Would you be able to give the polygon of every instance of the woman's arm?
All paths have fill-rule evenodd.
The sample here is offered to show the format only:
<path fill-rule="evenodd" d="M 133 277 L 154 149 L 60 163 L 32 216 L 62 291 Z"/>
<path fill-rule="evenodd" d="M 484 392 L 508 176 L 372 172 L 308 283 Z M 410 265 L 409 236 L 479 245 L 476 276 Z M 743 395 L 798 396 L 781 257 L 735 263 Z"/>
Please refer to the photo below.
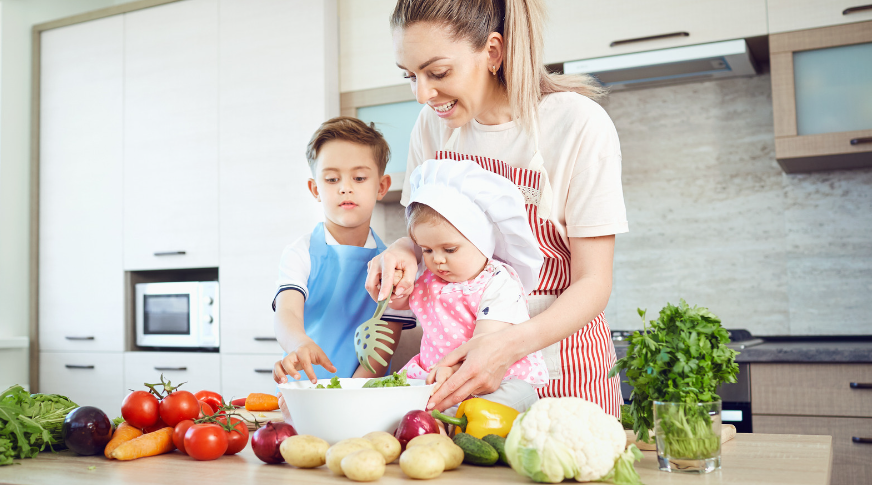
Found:
<path fill-rule="evenodd" d="M 461 366 L 431 398 L 427 408 L 447 409 L 473 394 L 479 395 L 493 392 L 498 388 L 507 369 L 518 360 L 527 355 L 557 342 L 580 330 L 604 310 L 611 292 L 615 235 L 589 238 L 570 238 L 571 266 L 571 284 L 566 290 L 547 310 L 524 323 L 491 333 L 474 337 L 457 349 L 445 356 L 439 365 L 449 367 L 461 362 Z"/>

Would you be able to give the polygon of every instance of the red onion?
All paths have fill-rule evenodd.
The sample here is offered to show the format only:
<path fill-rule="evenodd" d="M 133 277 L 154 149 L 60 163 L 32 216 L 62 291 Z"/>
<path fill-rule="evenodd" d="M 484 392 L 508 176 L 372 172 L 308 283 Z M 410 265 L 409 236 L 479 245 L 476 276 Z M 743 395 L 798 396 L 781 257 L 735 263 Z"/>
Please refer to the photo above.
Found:
<path fill-rule="evenodd" d="M 406 444 L 412 439 L 423 434 L 439 434 L 439 428 L 435 418 L 425 411 L 418 410 L 414 410 L 408 412 L 401 420 L 399 425 L 394 435 L 400 442 L 402 450 L 405 450 Z"/>
<path fill-rule="evenodd" d="M 252 449 L 256 456 L 267 464 L 277 464 L 285 461 L 280 452 L 280 444 L 287 438 L 291 436 L 297 435 L 295 428 L 290 424 L 279 422 L 275 423 L 268 421 L 265 425 L 253 433 L 251 441 Z"/>

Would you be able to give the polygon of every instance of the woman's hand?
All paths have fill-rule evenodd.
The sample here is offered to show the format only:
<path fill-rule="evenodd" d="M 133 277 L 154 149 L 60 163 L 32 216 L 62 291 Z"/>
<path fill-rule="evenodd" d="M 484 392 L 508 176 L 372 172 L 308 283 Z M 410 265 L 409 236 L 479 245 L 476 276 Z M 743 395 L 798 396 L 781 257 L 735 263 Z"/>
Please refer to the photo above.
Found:
<path fill-rule="evenodd" d="M 411 293 L 417 271 L 417 260 L 411 238 L 401 238 L 368 263 L 368 272 L 365 284 L 366 290 L 375 301 L 380 301 L 390 296 L 400 298 Z M 395 270 L 403 273 L 401 280 L 395 285 L 393 295 L 386 294 L 390 288 Z"/>
<path fill-rule="evenodd" d="M 459 403 L 471 395 L 482 395 L 492 393 L 498 389 L 509 367 L 519 359 L 516 355 L 518 349 L 510 337 L 515 327 L 500 331 L 489 333 L 474 337 L 444 357 L 436 366 L 447 366 L 462 365 L 439 388 L 431 397 L 427 406 L 427 410 L 435 408 L 442 411 Z"/>

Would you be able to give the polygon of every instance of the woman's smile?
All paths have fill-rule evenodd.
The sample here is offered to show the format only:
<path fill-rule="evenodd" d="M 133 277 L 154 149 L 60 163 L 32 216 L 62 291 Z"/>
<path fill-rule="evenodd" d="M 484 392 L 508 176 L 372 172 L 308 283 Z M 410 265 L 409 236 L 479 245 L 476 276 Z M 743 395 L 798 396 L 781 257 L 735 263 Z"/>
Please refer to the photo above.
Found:
<path fill-rule="evenodd" d="M 439 116 L 444 118 L 449 116 L 452 114 L 457 103 L 457 99 L 451 101 L 437 105 L 431 104 L 430 105 Z"/>

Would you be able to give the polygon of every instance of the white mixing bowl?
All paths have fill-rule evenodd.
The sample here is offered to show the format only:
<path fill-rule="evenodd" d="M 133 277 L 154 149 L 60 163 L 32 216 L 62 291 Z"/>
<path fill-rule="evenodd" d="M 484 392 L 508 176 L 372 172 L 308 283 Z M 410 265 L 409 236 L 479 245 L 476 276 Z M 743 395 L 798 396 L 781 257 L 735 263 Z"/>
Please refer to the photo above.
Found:
<path fill-rule="evenodd" d="M 409 387 L 368 388 L 363 390 L 362 386 L 370 379 L 360 378 L 340 378 L 341 389 L 316 389 L 307 379 L 278 385 L 292 418 L 292 423 L 298 433 L 317 436 L 332 444 L 344 439 L 362 436 L 372 431 L 382 431 L 393 433 L 402 418 L 408 411 L 425 409 L 433 385 L 428 385 L 422 380 L 408 379 Z M 320 379 L 319 384 L 327 385 L 330 380 Z"/>

